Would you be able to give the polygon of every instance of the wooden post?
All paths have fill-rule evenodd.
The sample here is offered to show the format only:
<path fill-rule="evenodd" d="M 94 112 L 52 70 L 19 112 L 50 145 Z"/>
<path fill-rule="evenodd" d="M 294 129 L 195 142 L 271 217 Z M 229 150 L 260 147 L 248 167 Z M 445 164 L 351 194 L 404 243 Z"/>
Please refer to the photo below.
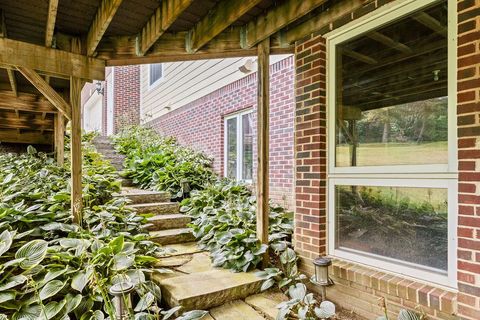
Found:
<path fill-rule="evenodd" d="M 81 141 L 82 137 L 81 130 L 81 93 L 83 82 L 79 77 L 70 76 L 70 94 L 71 116 L 71 180 L 71 205 L 73 218 L 73 222 L 79 225 L 83 224 L 82 223 L 82 158 Z M 72 38 L 72 52 L 81 52 L 81 42 L 79 38 Z"/>
<path fill-rule="evenodd" d="M 70 77 L 70 100 L 72 112 L 71 113 L 71 176 L 72 180 L 71 191 L 71 203 L 73 219 L 74 223 L 81 225 L 82 219 L 82 161 L 81 138 L 81 94 L 82 80 L 75 77 Z"/>
<path fill-rule="evenodd" d="M 269 66 L 270 38 L 267 38 L 258 44 L 258 54 L 257 107 L 257 217 L 257 236 L 261 243 L 268 245 L 269 225 Z M 266 253 L 263 262 L 265 268 L 268 261 L 268 253 Z"/>
<path fill-rule="evenodd" d="M 64 136 L 65 126 L 64 117 L 61 113 L 57 113 L 55 114 L 54 115 L 54 147 L 56 159 L 58 164 L 61 166 L 64 164 Z"/>

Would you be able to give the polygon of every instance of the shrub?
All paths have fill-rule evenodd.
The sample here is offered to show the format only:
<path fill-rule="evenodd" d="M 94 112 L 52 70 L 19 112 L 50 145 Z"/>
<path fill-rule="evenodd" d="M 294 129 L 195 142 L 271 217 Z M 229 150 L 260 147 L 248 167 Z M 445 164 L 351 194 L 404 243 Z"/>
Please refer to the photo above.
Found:
<path fill-rule="evenodd" d="M 134 126 L 126 129 L 114 137 L 115 146 L 117 151 L 126 155 L 124 175 L 129 178 L 133 179 L 134 184 L 138 185 L 143 188 L 148 189 L 167 191 L 171 194 L 173 199 L 182 199 L 192 190 L 199 190 L 203 189 L 204 185 L 216 179 L 216 176 L 211 168 L 211 160 L 203 154 L 179 145 L 173 138 L 164 138 L 155 133 L 152 129 Z"/>

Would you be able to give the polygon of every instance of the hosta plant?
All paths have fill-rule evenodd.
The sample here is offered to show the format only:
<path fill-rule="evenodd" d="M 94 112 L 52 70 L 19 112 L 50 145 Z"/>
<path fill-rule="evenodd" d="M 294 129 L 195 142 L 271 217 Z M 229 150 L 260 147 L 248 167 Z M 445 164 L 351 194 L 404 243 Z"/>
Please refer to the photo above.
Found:
<path fill-rule="evenodd" d="M 133 180 L 134 184 L 138 185 L 143 188 L 156 190 L 167 191 L 172 195 L 173 199 L 181 199 L 187 196 L 191 190 L 200 190 L 208 183 L 215 180 L 216 176 L 211 169 L 211 160 L 203 154 L 186 147 L 181 146 L 172 138 L 165 138 L 158 135 L 151 129 L 137 126 L 133 126 L 125 129 L 114 137 L 115 146 L 117 151 L 126 155 L 124 175 Z"/>
<path fill-rule="evenodd" d="M 28 153 L 20 155 L 0 154 L 0 255 L 0 319 L 99 319 L 115 317 L 109 290 L 110 286 L 120 281 L 129 281 L 135 285 L 132 316 L 138 319 L 172 319 L 176 310 L 162 310 L 157 302 L 162 298 L 160 288 L 149 279 L 152 272 L 166 272 L 155 269 L 154 264 L 163 253 L 162 249 L 149 240 L 149 235 L 143 230 L 146 220 L 127 209 L 125 199 L 113 199 L 112 193 L 120 190 L 113 169 L 86 141 L 83 151 L 84 220 L 81 227 L 72 223 L 70 208 L 69 162 L 63 167 L 58 166 L 52 158 L 29 147 Z"/>

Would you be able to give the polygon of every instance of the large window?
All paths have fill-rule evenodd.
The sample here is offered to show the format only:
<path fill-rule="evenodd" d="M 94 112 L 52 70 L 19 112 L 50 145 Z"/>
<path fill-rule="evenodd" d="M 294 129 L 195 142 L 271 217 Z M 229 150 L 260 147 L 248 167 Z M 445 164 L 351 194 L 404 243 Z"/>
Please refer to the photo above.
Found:
<path fill-rule="evenodd" d="M 455 155 L 455 25 L 450 18 L 454 17 L 455 4 L 448 4 L 446 0 L 432 0 L 422 1 L 400 0 L 371 19 L 367 19 L 352 28 L 348 26 L 328 37 L 329 63 L 329 205 L 330 229 L 329 250 L 333 255 L 446 285 L 455 286 L 455 226 L 457 173 Z"/>
<path fill-rule="evenodd" d="M 253 126 L 252 122 L 253 118 L 253 114 L 251 110 L 245 112 L 239 113 L 225 118 L 225 176 L 233 179 L 245 181 L 251 181 L 253 172 Z"/>
<path fill-rule="evenodd" d="M 161 63 L 156 63 L 154 64 L 150 64 L 149 67 L 149 86 L 152 87 L 159 83 L 163 78 L 163 64 Z"/>

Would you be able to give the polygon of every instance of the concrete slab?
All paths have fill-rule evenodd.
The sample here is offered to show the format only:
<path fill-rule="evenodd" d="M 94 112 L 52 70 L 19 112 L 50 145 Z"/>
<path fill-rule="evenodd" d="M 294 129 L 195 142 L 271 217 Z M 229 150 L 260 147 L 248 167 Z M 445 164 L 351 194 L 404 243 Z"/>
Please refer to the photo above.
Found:
<path fill-rule="evenodd" d="M 216 320 L 238 320 L 242 319 L 249 320 L 262 320 L 266 319 L 258 313 L 250 306 L 244 302 L 240 300 L 236 300 L 234 301 L 228 302 L 221 306 L 216 308 L 211 309 L 210 312 L 211 316 Z"/>

